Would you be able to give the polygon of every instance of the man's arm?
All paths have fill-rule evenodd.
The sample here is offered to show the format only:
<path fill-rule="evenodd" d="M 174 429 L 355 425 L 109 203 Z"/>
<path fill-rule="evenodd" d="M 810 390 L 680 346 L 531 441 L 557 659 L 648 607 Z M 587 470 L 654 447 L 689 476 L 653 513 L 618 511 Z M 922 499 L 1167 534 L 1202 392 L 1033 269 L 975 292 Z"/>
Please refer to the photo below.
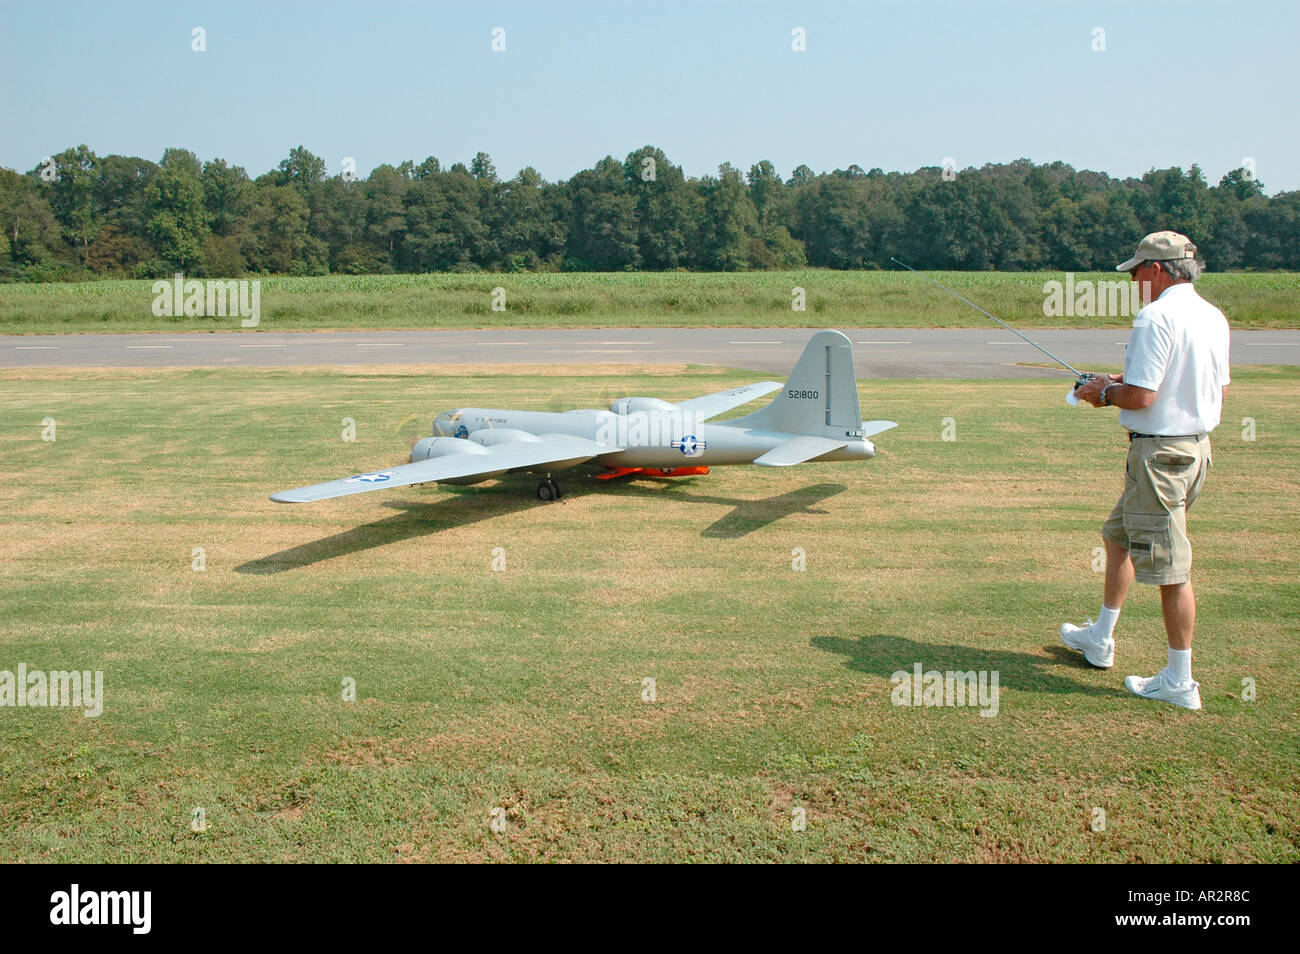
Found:
<path fill-rule="evenodd" d="M 1123 383 L 1123 375 L 1098 374 L 1097 376 L 1080 387 L 1076 393 L 1080 401 L 1086 401 L 1096 407 L 1105 406 L 1101 397 L 1103 389 L 1107 390 L 1106 397 L 1109 404 L 1122 409 L 1141 410 L 1151 405 L 1155 399 L 1157 392 L 1149 389 Z"/>
<path fill-rule="evenodd" d="M 1106 398 L 1110 405 L 1127 410 L 1140 410 L 1149 407 L 1154 401 L 1157 395 L 1156 391 L 1137 386 L 1120 383 L 1110 387 L 1106 394 Z M 1099 396 L 1099 400 L 1095 406 L 1103 406 Z"/>

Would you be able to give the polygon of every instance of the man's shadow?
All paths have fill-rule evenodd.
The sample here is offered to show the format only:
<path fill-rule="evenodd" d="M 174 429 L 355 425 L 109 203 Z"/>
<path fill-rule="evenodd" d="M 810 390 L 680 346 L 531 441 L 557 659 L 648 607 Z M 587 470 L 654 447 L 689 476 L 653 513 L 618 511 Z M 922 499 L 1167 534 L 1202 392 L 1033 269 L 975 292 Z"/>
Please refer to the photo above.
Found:
<path fill-rule="evenodd" d="M 809 644 L 815 649 L 844 656 L 844 666 L 854 671 L 878 675 L 888 680 L 894 672 L 902 670 L 912 676 L 914 664 L 920 662 L 924 671 L 998 671 L 1000 687 L 1039 693 L 1126 697 L 1130 694 L 1117 689 L 1080 683 L 1062 673 L 1062 668 L 1078 670 L 1090 669 L 1080 656 L 1063 647 L 1045 646 L 1053 658 L 1047 659 L 1016 651 L 967 646 L 924 643 L 898 636 L 879 634 L 874 636 L 845 637 L 827 636 L 814 637 Z"/>
<path fill-rule="evenodd" d="M 737 539 L 795 513 L 826 514 L 814 506 L 848 489 L 843 484 L 816 484 L 766 498 L 749 500 L 698 493 L 696 478 L 619 478 L 607 481 L 596 480 L 594 474 L 576 473 L 564 482 L 564 497 L 558 502 L 540 502 L 532 492 L 530 479 L 507 479 L 491 487 L 440 486 L 434 499 L 386 501 L 384 505 L 398 514 L 247 562 L 235 568 L 238 573 L 258 575 L 275 574 L 404 540 L 416 538 L 537 507 L 562 507 L 564 500 L 599 493 L 623 498 L 731 506 L 733 510 L 701 531 L 701 537 Z"/>

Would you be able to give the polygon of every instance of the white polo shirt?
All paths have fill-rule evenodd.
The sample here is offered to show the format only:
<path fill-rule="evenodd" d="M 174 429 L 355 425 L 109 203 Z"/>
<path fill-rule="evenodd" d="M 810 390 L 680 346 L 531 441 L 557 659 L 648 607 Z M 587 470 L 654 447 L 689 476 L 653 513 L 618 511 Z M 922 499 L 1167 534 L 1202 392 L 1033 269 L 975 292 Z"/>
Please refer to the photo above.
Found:
<path fill-rule="evenodd" d="M 1191 435 L 1210 432 L 1219 424 L 1222 407 L 1222 388 L 1229 384 L 1229 327 L 1223 312 L 1199 296 L 1190 282 L 1172 285 L 1136 315 L 1127 347 L 1123 382 L 1157 392 L 1152 405 L 1140 410 L 1121 410 L 1118 421 L 1129 431 L 1159 435 Z"/>

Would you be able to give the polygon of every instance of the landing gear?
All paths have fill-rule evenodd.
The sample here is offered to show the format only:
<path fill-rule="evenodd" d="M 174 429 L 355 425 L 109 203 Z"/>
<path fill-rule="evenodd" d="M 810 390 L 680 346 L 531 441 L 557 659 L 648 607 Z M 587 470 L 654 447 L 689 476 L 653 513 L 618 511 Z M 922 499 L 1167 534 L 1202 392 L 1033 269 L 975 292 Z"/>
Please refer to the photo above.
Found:
<path fill-rule="evenodd" d="M 540 500 L 546 501 L 559 499 L 562 495 L 562 491 L 559 484 L 548 477 L 544 482 L 539 483 L 537 490 L 537 495 Z"/>

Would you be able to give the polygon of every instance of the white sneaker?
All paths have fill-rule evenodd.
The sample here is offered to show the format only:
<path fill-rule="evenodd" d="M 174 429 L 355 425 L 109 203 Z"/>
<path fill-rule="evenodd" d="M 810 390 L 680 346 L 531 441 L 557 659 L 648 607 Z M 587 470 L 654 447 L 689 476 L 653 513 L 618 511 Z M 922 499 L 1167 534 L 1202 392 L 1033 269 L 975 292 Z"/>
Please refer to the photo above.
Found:
<path fill-rule="evenodd" d="M 1193 710 L 1202 709 L 1198 682 L 1192 681 L 1185 685 L 1174 685 L 1164 669 L 1155 675 L 1147 678 L 1131 675 L 1124 680 L 1124 687 L 1141 698 L 1166 702 Z"/>
<path fill-rule="evenodd" d="M 1070 623 L 1062 623 L 1059 632 L 1062 642 L 1068 647 L 1082 652 L 1086 661 L 1095 668 L 1108 669 L 1113 666 L 1115 646 L 1115 640 L 1111 637 L 1102 638 L 1096 630 L 1096 624 L 1090 620 L 1081 627 Z"/>

